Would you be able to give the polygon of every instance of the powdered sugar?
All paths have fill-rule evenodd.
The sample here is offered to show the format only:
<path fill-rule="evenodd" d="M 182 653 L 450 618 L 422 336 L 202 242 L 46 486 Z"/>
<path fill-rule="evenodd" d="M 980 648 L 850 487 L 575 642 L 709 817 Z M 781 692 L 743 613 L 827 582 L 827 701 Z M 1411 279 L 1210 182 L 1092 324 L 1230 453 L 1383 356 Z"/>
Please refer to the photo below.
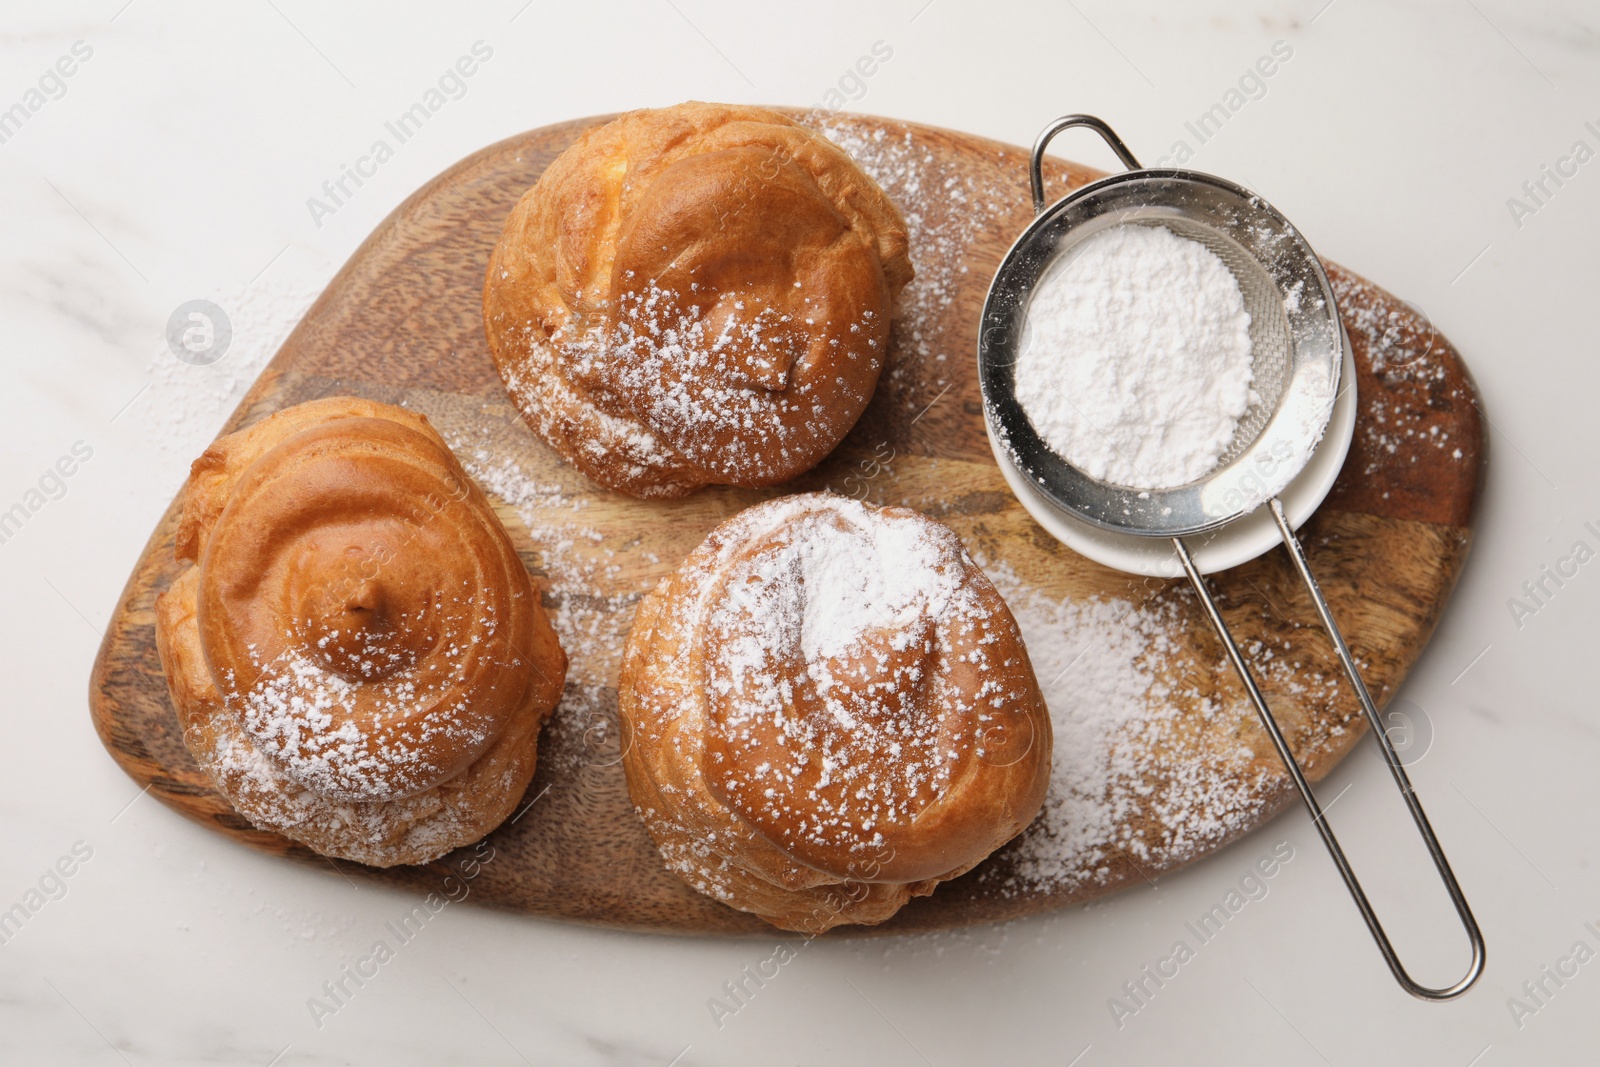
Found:
<path fill-rule="evenodd" d="M 1118 746 L 1119 735 L 1134 733 L 1160 691 L 1158 681 L 1145 665 L 1149 638 L 1131 604 L 1120 601 L 1057 602 L 1033 595 L 1013 581 L 1002 566 L 995 569 L 1004 584 L 1011 586 L 1010 605 L 1022 631 L 1051 714 L 1056 754 L 1049 793 L 1039 820 L 1022 841 L 1018 869 L 1024 880 L 1046 881 L 1099 867 L 1130 813 L 1130 794 L 1109 786 L 1119 758 L 1127 772 L 1126 746 Z"/>
<path fill-rule="evenodd" d="M 893 344 L 895 356 L 879 386 L 879 393 L 889 392 L 916 414 L 951 386 L 957 374 L 950 359 L 965 359 L 965 353 L 946 351 L 946 342 L 963 334 L 943 322 L 969 278 L 967 259 L 975 241 L 988 230 L 988 220 L 1007 212 L 1020 190 L 985 182 L 976 168 L 949 166 L 907 129 L 896 136 L 879 124 L 842 115 L 825 119 L 818 115 L 816 128 L 850 155 L 860 168 L 881 186 L 900 211 L 906 225 L 915 276 L 896 300 Z"/>
<path fill-rule="evenodd" d="M 1057 601 L 1022 582 L 1004 561 L 986 567 L 1017 619 L 1051 714 L 1056 753 L 1049 792 L 1041 815 L 1007 851 L 1007 860 L 984 873 L 1003 892 L 1056 892 L 1105 883 L 1116 860 L 1166 868 L 1192 858 L 1256 823 L 1267 797 L 1266 774 L 1247 745 L 1226 742 L 1251 713 L 1242 700 L 1214 692 L 1209 680 L 1199 683 L 1173 674 L 1174 663 L 1184 662 L 1193 607 L 1185 596 L 1159 595 L 1141 604 L 1113 597 Z M 1210 742 L 1196 746 L 1186 735 L 1198 729 L 1208 735 Z"/>
<path fill-rule="evenodd" d="M 755 616 L 774 626 L 797 615 L 800 623 L 798 641 L 807 665 L 814 667 L 853 648 L 871 629 L 894 630 L 893 648 L 903 650 L 910 638 L 905 625 L 919 616 L 943 617 L 958 591 L 958 575 L 941 566 L 950 549 L 931 540 L 927 525 L 900 519 L 880 519 L 856 501 L 839 501 L 832 521 L 806 522 L 804 536 L 791 534 L 780 550 L 760 557 L 760 565 L 728 586 L 727 612 L 749 613 L 767 591 L 780 587 L 797 593 L 799 611 L 754 611 Z M 784 634 L 769 631 L 752 635 L 752 640 L 776 641 L 784 640 Z"/>
<path fill-rule="evenodd" d="M 315 844 L 319 851 L 382 867 L 419 862 L 442 855 L 484 829 L 482 812 L 472 803 L 463 803 L 462 791 L 436 789 L 383 801 L 335 801 L 317 794 L 287 772 L 283 764 L 256 744 L 233 717 L 224 717 L 213 723 L 208 746 L 190 747 L 233 804 L 254 822 Z M 482 778 L 482 789 L 509 789 L 511 770 Z"/>
<path fill-rule="evenodd" d="M 455 747 L 481 750 L 493 738 L 444 700 L 437 683 L 408 671 L 377 681 L 348 679 L 292 647 L 274 662 L 264 665 L 248 692 L 236 695 L 246 732 L 264 752 L 279 761 L 294 780 L 322 795 L 349 801 L 391 800 L 430 786 L 447 770 L 430 757 L 430 746 L 448 741 Z M 418 716 L 418 708 L 430 711 L 416 737 L 410 738 L 397 726 Z"/>
<path fill-rule="evenodd" d="M 118 424 L 132 426 L 147 442 L 172 455 L 186 458 L 199 454 L 220 431 L 232 411 L 321 291 L 322 280 L 276 282 L 270 276 L 236 289 L 219 291 L 213 299 L 231 321 L 231 340 L 228 348 L 216 362 L 200 365 L 179 360 L 163 342 L 147 367 L 149 383 L 117 418 Z"/>
<path fill-rule="evenodd" d="M 799 818 L 797 835 L 817 844 L 879 844 L 879 826 L 910 821 L 920 806 L 942 793 L 953 765 L 963 754 L 946 734 L 945 713 L 972 710 L 967 698 L 943 683 L 944 661 L 954 653 L 953 632 L 986 625 L 981 605 L 964 578 L 964 553 L 950 532 L 914 514 L 881 511 L 841 497 L 800 496 L 753 508 L 720 534 L 730 546 L 751 553 L 732 562 L 705 617 L 706 665 L 713 719 L 740 763 L 718 774 L 725 789 L 777 825 Z"/>
<path fill-rule="evenodd" d="M 1454 358 L 1449 345 L 1420 309 L 1400 310 L 1385 294 L 1363 279 L 1341 271 L 1329 273 L 1348 332 L 1363 337 L 1373 373 L 1383 390 L 1379 398 L 1365 402 L 1366 416 L 1357 423 L 1370 458 L 1363 472 L 1369 475 L 1408 452 L 1412 465 L 1430 448 L 1457 462 L 1465 457 L 1463 437 L 1440 427 L 1439 414 L 1445 404 L 1456 405 L 1471 404 L 1472 398 L 1460 384 L 1446 387 L 1450 377 L 1449 364 Z"/>
<path fill-rule="evenodd" d="M 1029 306 L 1026 335 L 1016 364 L 1016 397 L 1039 434 L 1053 450 L 1094 479 L 1137 488 L 1165 488 L 1188 484 L 1212 470 L 1229 446 L 1252 397 L 1250 321 L 1237 280 L 1214 252 L 1163 227 L 1125 224 L 1109 228 L 1084 240 L 1040 279 Z"/>
<path fill-rule="evenodd" d="M 554 338 L 569 376 L 592 387 L 595 394 L 619 396 L 621 406 L 631 407 L 652 436 L 665 440 L 690 463 L 736 483 L 769 479 L 776 471 L 793 469 L 801 453 L 814 453 L 813 427 L 828 420 L 829 407 L 863 408 L 870 390 L 851 385 L 854 379 L 874 383 L 882 358 L 877 339 L 861 334 L 872 313 L 859 322 L 844 324 L 843 333 L 861 335 L 857 346 L 845 347 L 834 337 L 832 345 L 846 361 L 862 366 L 834 379 L 845 384 L 843 397 L 829 397 L 815 382 L 795 373 L 809 343 L 803 332 L 816 326 L 769 305 L 748 311 L 741 300 L 719 326 L 686 295 L 647 282 L 641 289 L 619 293 L 616 324 L 572 339 Z"/>
<path fill-rule="evenodd" d="M 642 593 L 607 593 L 617 585 L 622 572 L 602 531 L 581 520 L 590 499 L 570 492 L 560 482 L 545 482 L 527 473 L 512 457 L 493 455 L 479 445 L 458 440 L 453 446 L 474 481 L 512 506 L 527 530 L 546 578 L 547 612 L 570 661 L 569 677 L 607 685 L 613 680 L 632 615 L 631 607 Z"/>
<path fill-rule="evenodd" d="M 459 437 L 451 442 L 464 467 L 480 486 L 513 507 L 532 540 L 544 576 L 546 612 L 570 661 L 564 694 L 548 729 L 569 735 L 561 743 L 546 746 L 542 759 L 554 759 L 577 752 L 577 761 L 609 766 L 617 761 L 620 741 L 615 714 L 615 681 L 635 609 L 649 582 L 628 588 L 612 547 L 602 530 L 582 520 L 591 499 L 554 481 L 536 478 L 512 457 L 493 453 L 470 437 Z"/>

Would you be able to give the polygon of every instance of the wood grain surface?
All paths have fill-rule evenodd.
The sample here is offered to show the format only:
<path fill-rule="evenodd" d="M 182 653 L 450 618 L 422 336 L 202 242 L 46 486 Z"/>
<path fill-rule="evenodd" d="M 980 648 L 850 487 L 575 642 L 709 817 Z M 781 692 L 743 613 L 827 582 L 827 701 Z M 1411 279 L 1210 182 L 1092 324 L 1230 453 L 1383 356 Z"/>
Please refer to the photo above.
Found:
<path fill-rule="evenodd" d="M 230 419 L 229 432 L 298 401 L 352 393 L 424 411 L 485 486 L 553 613 L 590 635 L 567 643 L 573 663 L 567 694 L 541 745 L 540 767 L 518 816 L 486 840 L 427 866 L 377 870 L 322 858 L 278 835 L 255 830 L 218 795 L 184 748 L 154 645 L 153 600 L 173 580 L 175 510 L 168 509 L 132 574 L 102 644 L 89 687 L 90 712 L 104 744 L 134 782 L 176 811 L 239 842 L 340 875 L 426 892 L 465 879 L 472 901 L 535 915 L 668 933 L 770 933 L 763 922 L 696 894 L 663 868 L 626 795 L 615 716 L 616 635 L 625 633 L 636 600 L 726 516 L 779 492 L 824 489 L 917 507 L 954 527 L 981 562 L 1010 576 L 1002 591 L 1056 605 L 1113 603 L 1178 622 L 1176 645 L 1162 650 L 1155 668 L 1176 704 L 1133 765 L 1150 777 L 1079 870 L 1038 878 L 1039 850 L 1020 840 L 872 931 L 845 927 L 827 936 L 923 930 L 1022 916 L 1143 883 L 1217 849 L 1267 821 L 1292 797 L 1285 777 L 1187 588 L 1109 571 L 1078 556 L 1043 533 L 1008 493 L 986 444 L 974 360 L 980 304 L 1001 255 L 1030 219 L 1024 150 L 967 135 L 883 119 L 851 116 L 825 125 L 878 178 L 909 217 L 919 278 L 897 312 L 888 369 L 868 412 L 832 458 L 782 491 L 711 489 L 678 501 L 642 502 L 607 493 L 578 476 L 528 430 L 504 394 L 485 344 L 479 310 L 484 266 L 509 208 L 554 157 L 601 117 L 533 130 L 475 153 L 421 188 L 380 225 L 327 287 Z M 1329 266 L 1358 366 L 1358 424 L 1351 452 L 1330 498 L 1302 531 L 1316 573 L 1380 704 L 1393 693 L 1430 639 L 1468 553 L 1486 453 L 1483 424 L 1472 382 L 1455 349 L 1415 310 L 1340 268 Z M 1263 673 L 1263 686 L 1313 779 L 1320 779 L 1359 739 L 1365 727 L 1336 667 L 1282 548 L 1212 579 L 1225 615 L 1244 647 L 1269 651 L 1279 669 Z M 1050 162 L 1053 195 L 1093 178 L 1091 170 Z M 1228 794 L 1226 818 L 1194 819 L 1209 804 L 1192 783 L 1219 788 Z"/>

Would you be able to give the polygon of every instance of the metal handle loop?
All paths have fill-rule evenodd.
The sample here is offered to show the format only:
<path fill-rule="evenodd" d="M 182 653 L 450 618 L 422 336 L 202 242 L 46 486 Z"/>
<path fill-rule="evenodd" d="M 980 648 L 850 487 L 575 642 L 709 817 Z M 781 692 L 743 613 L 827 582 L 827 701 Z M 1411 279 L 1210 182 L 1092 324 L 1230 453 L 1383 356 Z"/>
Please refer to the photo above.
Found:
<path fill-rule="evenodd" d="M 1461 995 L 1476 982 L 1484 969 L 1486 952 L 1482 934 L 1396 751 L 1328 605 L 1310 569 L 1304 550 L 1293 532 L 1280 501 L 1274 497 L 1268 504 L 1295 566 L 1309 592 L 1382 750 L 1394 778 L 1472 945 L 1472 959 L 1466 974 L 1454 984 L 1439 988 L 1422 986 L 1407 974 L 1332 831 L 1324 813 L 1217 608 L 1183 539 L 1173 538 L 1178 557 L 1276 749 L 1363 918 L 1396 980 L 1410 994 L 1424 1000 L 1445 1001 Z"/>
<path fill-rule="evenodd" d="M 1034 212 L 1036 216 L 1044 211 L 1046 203 L 1043 185 L 1042 162 L 1044 153 L 1051 140 L 1058 134 L 1069 128 L 1081 126 L 1090 128 L 1097 132 L 1130 171 L 1142 169 L 1136 158 L 1107 123 L 1097 117 L 1083 114 L 1075 114 L 1059 118 L 1046 127 L 1037 138 L 1032 150 L 1030 160 L 1030 175 Z"/>

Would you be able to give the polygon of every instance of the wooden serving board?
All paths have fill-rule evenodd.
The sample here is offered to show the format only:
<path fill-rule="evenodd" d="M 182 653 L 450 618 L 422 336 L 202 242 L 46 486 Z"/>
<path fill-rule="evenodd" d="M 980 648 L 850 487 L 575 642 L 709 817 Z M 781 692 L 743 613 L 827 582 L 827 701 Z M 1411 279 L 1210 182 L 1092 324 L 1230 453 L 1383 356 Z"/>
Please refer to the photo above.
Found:
<path fill-rule="evenodd" d="M 531 914 L 636 929 L 693 933 L 771 933 L 761 921 L 694 893 L 664 868 L 627 799 L 613 692 L 621 643 L 638 598 L 723 519 L 777 492 L 712 489 L 672 502 L 641 502 L 603 491 L 576 474 L 526 428 L 502 391 L 484 340 L 479 307 L 485 263 L 509 208 L 555 156 L 600 118 L 538 129 L 487 148 L 453 166 L 402 204 L 364 243 L 307 314 L 229 421 L 229 432 L 302 400 L 343 393 L 408 405 L 428 414 L 492 497 L 561 632 L 572 662 L 566 697 L 547 731 L 525 806 L 478 850 L 464 849 L 429 866 L 379 870 L 328 861 L 278 835 L 254 830 L 215 791 L 184 749 L 154 645 L 153 601 L 176 575 L 170 508 L 134 569 L 101 647 L 90 686 L 90 709 L 102 740 L 127 773 L 163 803 L 222 834 L 261 850 L 422 892 L 469 875 L 470 899 Z M 949 131 L 864 116 L 822 124 L 881 182 L 907 215 L 918 276 L 898 307 L 889 364 L 871 407 L 837 453 L 786 491 L 823 489 L 917 507 L 952 526 L 991 573 L 1019 616 L 1051 705 L 1070 709 L 1056 736 L 1057 775 L 1045 818 L 975 871 L 909 906 L 877 932 L 925 930 L 1027 915 L 1145 882 L 1215 850 L 1264 823 L 1292 797 L 1285 776 L 1186 587 L 1114 572 L 1079 557 L 1037 528 L 1007 490 L 987 447 L 975 373 L 976 326 L 987 285 L 1005 249 L 1030 219 L 1025 150 Z M 1302 532 L 1316 572 L 1380 703 L 1395 691 L 1431 635 L 1468 554 L 1486 442 L 1472 382 L 1456 351 L 1417 312 L 1340 268 L 1329 267 L 1358 363 L 1359 416 L 1353 448 L 1331 496 Z M 1312 778 L 1323 777 L 1365 728 L 1282 549 L 1212 579 L 1230 627 L 1263 666 L 1261 681 Z M 1051 162 L 1049 178 L 1056 195 L 1097 176 L 1084 167 Z"/>

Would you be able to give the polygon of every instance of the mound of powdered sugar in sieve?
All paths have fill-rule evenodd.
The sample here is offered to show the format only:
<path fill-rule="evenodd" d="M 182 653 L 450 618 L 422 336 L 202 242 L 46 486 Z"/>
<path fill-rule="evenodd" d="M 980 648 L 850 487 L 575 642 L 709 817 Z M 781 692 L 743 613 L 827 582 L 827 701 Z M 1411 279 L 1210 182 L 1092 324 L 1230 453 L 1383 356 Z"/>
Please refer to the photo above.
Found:
<path fill-rule="evenodd" d="M 1027 311 L 1028 334 L 1016 363 L 1016 397 L 1039 435 L 1052 450 L 1096 480 L 1142 489 L 1177 487 L 1193 481 L 1213 470 L 1232 442 L 1240 419 L 1253 400 L 1250 320 L 1237 279 L 1214 252 L 1161 226 L 1124 224 L 1089 237 L 1043 277 Z"/>

